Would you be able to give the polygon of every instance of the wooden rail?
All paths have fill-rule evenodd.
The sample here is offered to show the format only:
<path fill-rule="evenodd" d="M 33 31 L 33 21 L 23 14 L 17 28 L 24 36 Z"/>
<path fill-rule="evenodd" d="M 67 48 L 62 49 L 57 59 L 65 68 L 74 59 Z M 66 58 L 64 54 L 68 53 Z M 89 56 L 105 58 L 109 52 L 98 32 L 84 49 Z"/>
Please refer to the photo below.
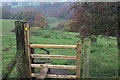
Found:
<path fill-rule="evenodd" d="M 71 79 L 75 79 L 76 77 L 76 75 L 60 75 L 50 74 L 46 74 L 46 77 L 44 78 L 58 78 Z M 36 77 L 40 74 L 36 73 L 32 73 L 31 75 L 32 77 Z"/>
<path fill-rule="evenodd" d="M 40 64 L 31 64 L 31 67 L 42 68 L 46 68 L 44 67 L 50 68 L 63 69 L 76 69 L 76 66 L 72 66 L 64 65 L 52 65 Z"/>
<path fill-rule="evenodd" d="M 46 78 L 58 78 L 71 79 L 75 79 L 76 77 L 76 75 L 58 75 L 52 74 L 48 74 L 47 73 Z"/>
<path fill-rule="evenodd" d="M 31 54 L 31 58 L 40 58 L 53 59 L 71 59 L 76 60 L 76 56 L 72 56 L 60 55 L 45 55 L 35 54 Z"/>
<path fill-rule="evenodd" d="M 30 48 L 48 48 L 61 49 L 76 49 L 78 47 L 75 45 L 53 45 L 41 44 L 30 44 Z"/>

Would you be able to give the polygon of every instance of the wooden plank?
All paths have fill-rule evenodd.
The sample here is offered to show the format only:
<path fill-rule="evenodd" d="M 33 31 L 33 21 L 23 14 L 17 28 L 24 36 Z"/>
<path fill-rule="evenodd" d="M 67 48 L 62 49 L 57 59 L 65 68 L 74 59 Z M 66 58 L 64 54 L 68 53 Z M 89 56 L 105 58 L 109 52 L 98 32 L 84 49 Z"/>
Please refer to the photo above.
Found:
<path fill-rule="evenodd" d="M 80 67 L 80 63 L 81 51 L 81 47 L 82 47 L 80 43 L 77 43 L 77 50 L 76 63 L 76 78 L 79 79 L 80 79 L 80 74 L 81 70 Z"/>
<path fill-rule="evenodd" d="M 51 65 L 39 64 L 31 64 L 31 67 L 42 68 L 46 68 L 44 67 L 51 68 L 64 69 L 76 69 L 76 66 L 72 66 L 64 65 Z"/>
<path fill-rule="evenodd" d="M 35 54 L 31 54 L 31 58 L 40 58 L 53 59 L 71 59 L 76 60 L 76 56 L 72 56 L 60 55 L 45 55 Z"/>
<path fill-rule="evenodd" d="M 46 74 L 46 77 L 44 78 L 58 78 L 71 79 L 75 79 L 76 77 L 76 75 L 60 75 L 50 74 Z M 31 77 L 35 77 L 39 74 L 35 73 L 30 74 L 33 76 Z"/>
<path fill-rule="evenodd" d="M 48 74 L 47 73 L 46 78 L 57 78 L 70 79 L 76 79 L 76 75 L 56 75 L 52 74 Z"/>
<path fill-rule="evenodd" d="M 61 49 L 76 49 L 77 46 L 75 45 L 52 45 L 48 44 L 50 45 L 44 44 L 30 44 L 30 48 L 48 48 Z"/>

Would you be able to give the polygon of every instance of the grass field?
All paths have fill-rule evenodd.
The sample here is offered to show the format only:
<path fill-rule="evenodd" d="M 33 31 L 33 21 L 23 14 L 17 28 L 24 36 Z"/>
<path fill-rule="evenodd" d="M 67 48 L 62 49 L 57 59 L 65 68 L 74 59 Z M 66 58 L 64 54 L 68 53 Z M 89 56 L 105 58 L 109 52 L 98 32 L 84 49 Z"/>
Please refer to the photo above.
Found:
<path fill-rule="evenodd" d="M 2 21 L 2 33 L 7 33 L 14 29 L 15 28 L 15 24 L 14 26 L 15 23 L 15 20 L 11 20 L 3 19 L 1 20 L 0 18 L 0 21 Z"/>
<path fill-rule="evenodd" d="M 117 77 L 118 72 L 118 58 L 117 47 L 117 43 L 115 38 L 111 38 L 109 39 L 102 37 L 104 38 L 98 38 L 97 42 L 93 43 L 92 43 L 91 47 L 90 62 L 90 77 Z M 78 35 L 78 33 L 74 33 L 61 31 L 47 30 L 31 30 L 30 42 L 32 43 L 47 44 L 63 44 L 67 45 L 72 44 L 76 44 L 79 39 L 74 37 L 76 35 Z M 4 34 L 2 37 L 2 50 L 3 68 L 4 70 L 4 68 L 14 56 L 16 51 L 16 41 L 14 32 L 9 34 Z M 69 55 L 75 55 L 75 50 L 63 49 L 46 49 L 50 51 L 50 54 Z M 71 60 L 52 60 L 52 64 L 56 64 L 73 65 L 75 64 L 75 61 Z M 13 27 L 14 26 L 14 22 L 13 22 L 6 24 L 8 22 L 4 20 L 3 19 L 3 23 L 12 28 L 8 28 L 3 26 L 3 31 L 5 31 L 9 33 Z M 35 53 L 38 54 L 45 54 L 47 53 L 39 49 L 35 49 Z M 16 77 L 16 71 L 14 70 L 10 77 Z M 4 30 L 7 28 L 9 30 L 5 30 Z M 74 73 L 74 71 L 70 71 L 73 73 Z M 81 54 L 84 55 L 84 53 Z M 9 26 L 10 25 L 12 26 Z M 83 61 L 83 58 L 82 59 Z"/>
<path fill-rule="evenodd" d="M 49 29 L 58 27 L 58 24 L 66 21 L 67 20 L 59 18 L 53 17 L 47 17 L 48 25 L 49 25 Z"/>
<path fill-rule="evenodd" d="M 15 27 L 15 25 L 14 25 L 16 20 L 2 19 L 0 19 L 1 22 L 2 20 L 2 33 L 7 33 L 12 31 Z M 57 27 L 59 23 L 63 22 L 67 21 L 66 20 L 54 17 L 47 17 L 48 25 L 49 25 L 49 29 L 54 28 L 56 28 Z"/>

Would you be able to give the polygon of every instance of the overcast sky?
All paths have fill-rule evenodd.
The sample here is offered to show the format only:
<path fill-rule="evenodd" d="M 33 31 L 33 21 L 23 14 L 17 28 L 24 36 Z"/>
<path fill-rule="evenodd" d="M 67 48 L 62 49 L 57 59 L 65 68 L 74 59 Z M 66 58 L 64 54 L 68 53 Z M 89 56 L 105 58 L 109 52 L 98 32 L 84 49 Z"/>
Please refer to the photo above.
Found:
<path fill-rule="evenodd" d="M 120 0 L 0 0 L 2 2 L 74 2 L 78 1 L 87 2 L 85 1 L 94 2 L 116 2 L 120 1 Z"/>

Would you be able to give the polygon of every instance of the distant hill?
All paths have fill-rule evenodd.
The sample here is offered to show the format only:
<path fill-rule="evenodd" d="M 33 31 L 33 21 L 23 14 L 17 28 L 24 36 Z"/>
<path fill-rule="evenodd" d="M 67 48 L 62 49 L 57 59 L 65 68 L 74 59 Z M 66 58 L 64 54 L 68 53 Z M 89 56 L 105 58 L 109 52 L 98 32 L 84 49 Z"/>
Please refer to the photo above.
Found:
<path fill-rule="evenodd" d="M 5 8 L 11 12 L 12 16 L 11 18 L 6 18 L 9 19 L 14 19 L 13 16 L 17 13 L 18 16 L 18 13 L 17 12 L 21 11 L 25 10 L 29 10 L 31 9 L 36 10 L 45 15 L 47 19 L 49 27 L 49 29 L 58 29 L 56 30 L 63 28 L 64 26 L 59 25 L 62 24 L 66 22 L 71 16 L 72 15 L 72 11 L 69 11 L 71 7 L 73 4 L 74 3 L 68 2 L 56 2 L 52 3 L 48 2 L 39 2 L 41 3 L 36 2 L 32 3 L 33 2 L 23 2 L 25 3 L 19 2 L 20 3 L 10 2 L 12 3 L 8 2 L 10 3 L 3 3 L 2 6 L 6 6 Z"/>
<path fill-rule="evenodd" d="M 56 17 L 66 19 L 70 18 L 70 17 L 72 14 L 72 12 L 69 12 L 70 7 L 74 4 L 70 2 L 56 2 L 52 3 L 48 2 L 39 2 L 41 3 L 36 2 L 32 3 L 33 2 L 28 2 L 20 3 L 22 2 L 18 3 L 12 2 L 10 3 L 3 3 L 3 7 L 5 5 L 10 5 L 11 7 L 11 11 L 13 14 L 19 11 L 27 9 L 32 9 L 37 10 L 44 14 L 44 15 L 52 17 Z"/>
<path fill-rule="evenodd" d="M 71 13 L 69 13 L 70 7 L 71 7 L 73 3 L 61 3 L 57 2 L 52 4 L 50 3 L 42 3 L 39 8 L 40 11 L 45 14 L 49 16 L 61 18 L 64 18 L 65 19 L 70 17 L 71 15 Z"/>

